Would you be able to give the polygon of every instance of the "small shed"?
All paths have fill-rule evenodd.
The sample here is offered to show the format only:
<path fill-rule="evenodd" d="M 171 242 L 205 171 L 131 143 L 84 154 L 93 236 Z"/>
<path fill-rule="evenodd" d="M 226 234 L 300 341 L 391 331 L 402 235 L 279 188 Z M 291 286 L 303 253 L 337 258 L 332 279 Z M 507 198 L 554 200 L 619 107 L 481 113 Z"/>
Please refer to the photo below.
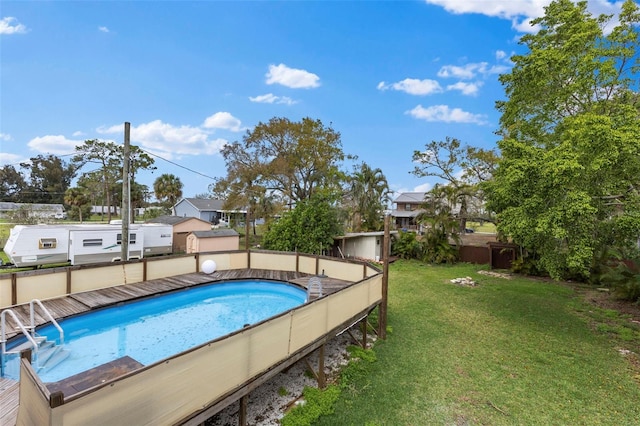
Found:
<path fill-rule="evenodd" d="M 378 261 L 382 259 L 382 250 L 384 235 L 383 231 L 377 232 L 348 233 L 343 236 L 334 237 L 335 248 L 338 252 L 338 257 L 349 258 L 354 258 Z M 391 234 L 397 234 L 397 231 L 391 231 Z"/>
<path fill-rule="evenodd" d="M 186 243 L 186 253 L 211 252 L 218 251 L 239 250 L 239 233 L 232 229 L 216 229 L 218 230 L 198 231 L 193 231 L 187 236 Z"/>
<path fill-rule="evenodd" d="M 159 223 L 173 226 L 173 253 L 177 253 L 186 252 L 187 246 L 187 237 L 191 232 L 198 231 L 207 231 L 211 230 L 211 223 L 194 217 L 183 217 L 168 215 L 164 215 L 148 220 L 147 223 Z"/>

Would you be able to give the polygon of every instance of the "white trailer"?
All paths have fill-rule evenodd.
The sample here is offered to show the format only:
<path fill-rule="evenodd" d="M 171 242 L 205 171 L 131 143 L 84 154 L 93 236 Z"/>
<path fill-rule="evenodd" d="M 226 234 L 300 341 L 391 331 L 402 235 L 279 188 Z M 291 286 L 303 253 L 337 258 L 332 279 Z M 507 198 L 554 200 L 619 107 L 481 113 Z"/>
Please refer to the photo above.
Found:
<path fill-rule="evenodd" d="M 144 239 L 143 243 L 144 251 L 144 256 L 148 256 L 164 254 L 171 254 L 173 246 L 173 227 L 169 225 L 153 223 L 139 225 L 144 229 Z"/>
<path fill-rule="evenodd" d="M 11 231 L 4 250 L 12 263 L 19 267 L 24 267 L 69 262 L 73 265 L 90 263 L 118 261 L 121 257 L 122 227 L 117 225 L 78 224 L 80 225 L 16 225 Z M 129 230 L 129 260 L 157 254 L 166 254 L 172 252 L 172 227 L 164 225 L 144 224 L 131 224 Z"/>
<path fill-rule="evenodd" d="M 16 225 L 11 229 L 9 237 L 4 247 L 4 252 L 17 267 L 21 267 L 36 266 L 44 264 L 66 263 L 69 259 L 68 255 L 69 235 L 68 228 L 58 225 Z"/>
<path fill-rule="evenodd" d="M 94 227 L 71 227 L 69 230 L 69 260 L 72 265 L 118 261 L 122 260 L 121 252 L 122 236 L 122 227 L 117 225 L 97 225 Z M 143 258 L 143 252 L 144 230 L 139 227 L 130 226 L 129 233 L 128 258 L 127 260 Z"/>

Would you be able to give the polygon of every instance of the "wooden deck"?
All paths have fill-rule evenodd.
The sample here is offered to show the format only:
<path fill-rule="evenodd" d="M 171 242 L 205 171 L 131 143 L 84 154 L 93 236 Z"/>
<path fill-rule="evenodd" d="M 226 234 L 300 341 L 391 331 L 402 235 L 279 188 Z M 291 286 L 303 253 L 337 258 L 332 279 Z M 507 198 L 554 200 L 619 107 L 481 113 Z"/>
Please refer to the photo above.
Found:
<path fill-rule="evenodd" d="M 209 283 L 243 279 L 263 279 L 290 282 L 306 288 L 310 278 L 309 274 L 287 271 L 278 271 L 254 269 L 240 269 L 238 270 L 218 271 L 209 275 L 202 273 L 193 273 L 79 293 L 63 297 L 41 301 L 54 318 L 59 319 L 120 303 Z M 101 381 L 107 380 L 137 368 L 135 362 L 121 362 L 117 360 L 54 384 L 48 384 L 51 390 L 77 391 L 89 388 Z M 0 377 L 0 426 L 16 424 L 19 401 L 19 382 Z M 330 294 L 348 286 L 351 282 L 321 276 L 323 295 Z M 25 326 L 30 324 L 30 308 L 28 303 L 9 307 Z M 6 317 L 7 337 L 11 338 L 20 333 L 19 327 L 8 314 Z M 36 308 L 36 326 L 42 325 L 48 322 Z M 319 295 L 312 294 L 312 300 Z"/>

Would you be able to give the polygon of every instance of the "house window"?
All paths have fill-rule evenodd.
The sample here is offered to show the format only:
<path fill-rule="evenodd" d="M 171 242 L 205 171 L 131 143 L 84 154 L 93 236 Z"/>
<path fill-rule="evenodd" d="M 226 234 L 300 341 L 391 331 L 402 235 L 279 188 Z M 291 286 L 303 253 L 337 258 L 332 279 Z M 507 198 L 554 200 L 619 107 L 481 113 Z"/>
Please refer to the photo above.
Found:
<path fill-rule="evenodd" d="M 129 244 L 135 244 L 136 242 L 136 234 L 134 233 L 130 233 L 129 236 Z M 116 244 L 121 245 L 122 243 L 122 234 L 118 232 L 116 240 Z"/>
<path fill-rule="evenodd" d="M 407 211 L 411 211 L 412 209 L 412 205 L 410 204 L 406 204 L 405 206 L 405 210 Z"/>
<path fill-rule="evenodd" d="M 56 238 L 42 238 L 40 239 L 39 240 L 39 249 L 55 249 L 57 246 L 57 242 Z"/>
<path fill-rule="evenodd" d="M 84 239 L 83 242 L 83 246 L 85 247 L 98 246 L 102 246 L 102 240 L 101 238 L 97 238 L 95 239 Z"/>

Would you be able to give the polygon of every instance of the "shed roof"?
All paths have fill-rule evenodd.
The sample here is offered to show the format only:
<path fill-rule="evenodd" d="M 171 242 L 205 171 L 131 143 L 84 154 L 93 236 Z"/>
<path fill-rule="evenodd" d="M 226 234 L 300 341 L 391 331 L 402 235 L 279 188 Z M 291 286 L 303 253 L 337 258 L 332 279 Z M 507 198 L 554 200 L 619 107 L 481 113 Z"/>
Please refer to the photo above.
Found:
<path fill-rule="evenodd" d="M 215 238 L 222 237 L 239 236 L 238 232 L 232 229 L 217 229 L 219 230 L 201 231 L 193 231 L 189 234 L 192 234 L 198 238 Z"/>

